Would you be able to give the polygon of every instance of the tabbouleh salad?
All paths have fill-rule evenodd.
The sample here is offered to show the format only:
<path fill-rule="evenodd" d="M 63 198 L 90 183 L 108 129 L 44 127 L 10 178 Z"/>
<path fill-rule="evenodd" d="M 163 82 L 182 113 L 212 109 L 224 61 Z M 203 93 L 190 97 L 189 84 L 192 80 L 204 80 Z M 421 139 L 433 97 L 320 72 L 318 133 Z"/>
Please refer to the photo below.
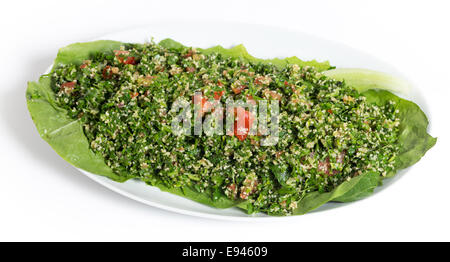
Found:
<path fill-rule="evenodd" d="M 150 184 L 163 183 L 166 188 L 179 188 L 188 187 L 198 192 L 205 193 L 212 199 L 226 198 L 233 201 L 244 202 L 248 213 L 264 212 L 273 215 L 291 215 L 306 194 L 313 192 L 330 192 L 342 183 L 369 171 L 375 172 L 384 176 L 395 170 L 395 164 L 399 151 L 399 111 L 394 100 L 382 105 L 367 102 L 365 97 L 343 81 L 334 80 L 317 71 L 314 67 L 291 64 L 277 66 L 270 63 L 254 62 L 185 47 L 177 49 L 164 47 L 155 43 L 142 44 L 123 44 L 120 48 L 96 53 L 81 63 L 69 63 L 56 67 L 51 74 L 52 87 L 57 105 L 66 110 L 72 119 L 80 121 L 92 151 L 102 156 L 106 164 L 117 174 L 140 179 Z M 191 102 L 195 92 L 201 92 L 204 99 L 225 101 L 229 98 L 257 103 L 261 100 L 278 100 L 280 105 L 279 126 L 279 142 L 272 146 L 260 146 L 261 135 L 240 135 L 236 134 L 205 136 L 186 135 L 176 136 L 171 132 L 171 120 L 175 113 L 170 110 L 175 100 L 181 97 Z M 211 112 L 205 112 L 204 117 Z"/>

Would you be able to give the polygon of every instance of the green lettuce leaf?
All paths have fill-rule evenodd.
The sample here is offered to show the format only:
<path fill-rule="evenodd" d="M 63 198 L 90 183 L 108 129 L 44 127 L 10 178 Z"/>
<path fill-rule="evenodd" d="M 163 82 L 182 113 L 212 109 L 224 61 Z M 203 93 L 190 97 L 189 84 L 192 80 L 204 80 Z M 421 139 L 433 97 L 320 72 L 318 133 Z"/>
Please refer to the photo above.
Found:
<path fill-rule="evenodd" d="M 39 82 L 29 82 L 26 94 L 28 108 L 32 118 L 41 137 L 64 159 L 73 165 L 77 167 L 92 173 L 105 176 L 119 182 L 125 181 L 129 178 L 125 174 L 117 175 L 106 165 L 103 158 L 99 155 L 93 153 L 90 149 L 89 143 L 83 131 L 82 125 L 80 121 L 69 118 L 66 111 L 56 105 L 54 98 L 54 94 L 51 88 L 51 83 L 50 76 L 45 75 L 40 78 Z"/>
<path fill-rule="evenodd" d="M 301 215 L 306 213 L 328 202 L 333 201 L 346 202 L 358 200 L 372 194 L 374 189 L 379 185 L 380 177 L 379 173 L 373 172 L 367 172 L 369 173 L 362 174 L 349 180 L 344 182 L 330 192 L 323 193 L 315 192 L 308 193 L 298 204 L 298 208 L 294 211 L 294 215 Z"/>
<path fill-rule="evenodd" d="M 57 67 L 64 64 L 70 64 L 70 63 L 78 65 L 82 64 L 86 60 L 88 59 L 96 53 L 101 52 L 105 52 L 115 50 L 120 48 L 120 46 L 124 44 L 122 42 L 107 40 L 99 40 L 97 41 L 81 43 L 75 43 L 67 46 L 60 49 L 54 62 L 53 68 Z"/>
<path fill-rule="evenodd" d="M 247 61 L 252 62 L 271 63 L 276 66 L 281 67 L 290 64 L 297 64 L 300 66 L 310 66 L 315 67 L 316 70 L 320 72 L 331 69 L 331 67 L 328 61 L 323 62 L 319 62 L 315 60 L 308 61 L 304 61 L 294 56 L 282 59 L 278 58 L 270 59 L 262 59 L 256 58 L 249 54 L 244 46 L 241 44 L 227 49 L 219 45 L 206 49 L 196 48 L 204 54 L 219 53 L 225 57 L 240 58 Z M 184 45 L 171 39 L 165 39 L 158 43 L 167 48 L 171 48 L 179 50 L 185 47 Z"/>
<path fill-rule="evenodd" d="M 28 108 L 39 133 L 44 140 L 48 142 L 59 155 L 74 166 L 95 174 L 104 176 L 118 182 L 123 182 L 131 178 L 124 174 L 116 174 L 104 163 L 104 159 L 90 150 L 89 144 L 80 122 L 69 118 L 65 110 L 57 106 L 51 86 L 51 80 L 49 75 L 43 75 L 38 82 L 29 82 L 26 94 Z M 370 90 L 363 93 L 369 101 L 380 105 L 390 100 L 397 101 L 401 116 L 400 137 L 401 152 L 397 159 L 396 168 L 400 169 L 408 167 L 416 162 L 436 143 L 436 139 L 428 135 L 427 131 L 428 121 L 425 115 L 416 104 L 398 97 L 387 91 L 378 91 Z M 344 202 L 353 201 L 370 195 L 381 182 L 381 177 L 378 173 L 368 172 L 343 183 L 330 192 L 321 194 L 317 192 L 308 193 L 300 202 L 294 214 L 304 214 L 330 201 L 337 201 Z M 97 52 L 117 49 L 125 43 L 114 41 L 103 40 L 91 42 L 73 44 L 60 49 L 54 63 L 54 68 L 63 64 L 75 63 L 80 64 Z M 146 183 L 159 188 L 164 191 L 179 195 L 204 204 L 219 208 L 227 208 L 236 206 L 245 209 L 249 206 L 245 202 L 229 200 L 225 195 L 212 192 L 201 193 L 189 187 L 179 188 L 168 188 L 160 181 L 155 179 Z M 259 59 L 250 55 L 242 45 L 238 45 L 229 49 L 218 46 L 199 50 L 205 53 L 217 52 L 226 57 L 240 58 L 249 61 L 267 63 L 271 63 L 278 66 L 283 66 L 287 64 L 297 64 L 301 66 L 313 66 L 319 71 L 324 71 L 331 68 L 328 62 L 303 61 L 295 57 L 291 57 L 283 59 Z M 163 47 L 176 49 L 185 48 L 182 44 L 170 39 L 166 39 L 160 42 Z M 339 77 L 338 73 L 331 77 Z M 352 75 L 353 79 L 358 79 Z"/>
<path fill-rule="evenodd" d="M 355 87 L 358 91 L 363 92 L 367 90 L 374 89 L 383 89 L 395 92 L 403 93 L 407 93 L 410 91 L 411 87 L 410 83 L 401 78 L 392 75 L 377 71 L 367 69 L 355 68 L 336 68 L 336 69 L 324 71 L 323 74 L 331 78 L 342 81 L 344 80 L 349 85 Z"/>
<path fill-rule="evenodd" d="M 158 180 L 154 181 L 145 181 L 149 185 L 158 187 L 162 191 L 167 192 L 181 196 L 203 204 L 223 209 L 233 207 L 245 202 L 245 201 L 236 200 L 232 200 L 227 197 L 223 194 L 215 195 L 211 191 L 201 193 L 190 187 L 172 188 L 167 187 L 165 184 Z"/>

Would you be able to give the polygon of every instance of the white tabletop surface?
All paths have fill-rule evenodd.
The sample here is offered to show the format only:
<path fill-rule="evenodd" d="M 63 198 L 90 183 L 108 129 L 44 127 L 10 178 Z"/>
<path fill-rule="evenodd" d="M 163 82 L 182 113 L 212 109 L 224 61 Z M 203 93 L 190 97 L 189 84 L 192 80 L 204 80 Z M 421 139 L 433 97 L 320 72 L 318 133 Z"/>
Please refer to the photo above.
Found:
<path fill-rule="evenodd" d="M 225 2 L 199 1 L 83 1 L 8 1 L 2 4 L 2 14 L 0 18 L 0 46 L 2 63 L 0 76 L 0 241 L 15 240 L 131 241 L 135 240 L 158 241 L 287 241 L 374 240 L 450 240 L 450 173 L 448 163 L 450 140 L 450 87 L 449 83 L 450 39 L 447 28 L 450 22 L 448 1 L 281 1 L 230 1 Z M 25 92 L 27 81 L 37 80 L 51 63 L 59 47 L 78 41 L 85 41 L 113 32 L 141 26 L 150 23 L 169 21 L 185 21 L 193 19 L 203 21 L 223 21 L 270 25 L 310 33 L 363 50 L 393 65 L 420 88 L 428 105 L 427 113 L 431 122 L 431 134 L 438 137 L 438 143 L 425 157 L 395 183 L 378 194 L 361 201 L 335 209 L 272 221 L 250 222 L 222 221 L 181 215 L 147 206 L 126 198 L 92 181 L 58 156 L 38 135 L 26 109 Z"/>

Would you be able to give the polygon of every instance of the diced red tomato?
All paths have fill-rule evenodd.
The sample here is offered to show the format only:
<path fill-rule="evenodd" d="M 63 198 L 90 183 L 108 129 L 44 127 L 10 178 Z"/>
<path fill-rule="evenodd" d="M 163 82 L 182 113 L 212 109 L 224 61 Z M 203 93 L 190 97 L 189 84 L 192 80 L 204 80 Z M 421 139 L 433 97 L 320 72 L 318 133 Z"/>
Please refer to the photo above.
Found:
<path fill-rule="evenodd" d="M 242 91 L 243 90 L 248 86 L 245 85 L 241 85 L 241 86 L 234 88 L 232 88 L 233 92 L 236 94 L 240 94 Z"/>
<path fill-rule="evenodd" d="M 125 64 L 131 64 L 135 65 L 136 64 L 135 57 L 131 56 L 130 57 L 126 57 L 128 58 L 124 61 L 122 62 Z"/>
<path fill-rule="evenodd" d="M 140 94 L 137 92 L 132 93 L 130 94 L 131 98 L 134 98 L 138 96 Z"/>
<path fill-rule="evenodd" d="M 236 198 L 237 192 L 237 188 L 236 184 L 233 183 L 233 184 L 228 185 L 227 188 L 230 192 L 230 196 L 231 195 L 233 199 Z"/>
<path fill-rule="evenodd" d="M 205 97 L 201 94 L 195 94 L 193 97 L 193 101 L 194 105 L 200 105 L 199 115 L 202 116 L 203 116 L 205 112 L 206 112 L 210 109 L 211 105 L 211 104 L 206 97 Z"/>
<path fill-rule="evenodd" d="M 220 91 L 215 91 L 214 94 L 214 99 L 216 100 L 220 100 L 223 95 L 225 92 L 224 90 Z"/>
<path fill-rule="evenodd" d="M 193 101 L 194 105 L 200 104 L 201 106 L 200 115 L 202 116 L 207 112 L 213 107 L 213 103 L 209 102 L 207 97 L 206 97 L 201 94 L 195 94 L 193 97 Z M 215 91 L 214 94 L 214 98 L 216 101 L 220 100 L 223 95 L 226 92 L 223 90 L 221 91 Z"/>
<path fill-rule="evenodd" d="M 105 67 L 102 71 L 102 75 L 104 79 L 110 79 L 112 77 L 111 66 L 105 66 Z"/>
<path fill-rule="evenodd" d="M 91 64 L 91 60 L 86 60 L 80 65 L 80 69 L 84 69 L 85 68 L 89 65 Z"/>
<path fill-rule="evenodd" d="M 237 120 L 235 120 L 234 127 L 234 134 L 240 141 L 244 141 L 246 138 L 255 119 L 255 118 L 252 113 L 248 111 L 241 107 L 237 107 L 236 109 L 235 107 L 235 117 L 237 117 Z"/>
<path fill-rule="evenodd" d="M 72 82 L 66 82 L 61 85 L 62 88 L 75 88 L 73 87 L 77 84 L 76 83 L 75 81 L 70 81 Z"/>
<path fill-rule="evenodd" d="M 129 51 L 121 50 L 114 50 L 115 55 L 117 59 L 118 59 L 120 63 L 127 64 L 136 64 L 135 57 L 131 56 L 127 56 L 131 53 Z"/>
<path fill-rule="evenodd" d="M 74 88 L 76 84 L 76 81 L 72 81 L 70 82 L 66 82 L 62 84 L 61 85 L 61 90 L 65 92 L 66 94 L 70 94 Z"/>
<path fill-rule="evenodd" d="M 331 114 L 334 112 L 330 109 L 328 109 L 327 112 Z"/>
<path fill-rule="evenodd" d="M 185 58 L 191 57 L 194 53 L 192 49 L 191 49 L 188 51 L 189 52 L 182 56 Z"/>

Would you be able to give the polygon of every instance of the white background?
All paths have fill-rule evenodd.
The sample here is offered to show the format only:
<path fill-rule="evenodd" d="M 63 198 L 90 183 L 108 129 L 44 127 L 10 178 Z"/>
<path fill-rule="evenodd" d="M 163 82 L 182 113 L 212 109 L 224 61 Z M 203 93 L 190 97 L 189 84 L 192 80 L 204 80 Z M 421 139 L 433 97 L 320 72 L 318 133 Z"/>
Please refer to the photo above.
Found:
<path fill-rule="evenodd" d="M 450 56 L 450 6 L 447 1 L 277 1 L 154 1 L 79 1 L 5 1 L 1 4 L 0 27 L 0 55 L 2 63 L 0 76 L 0 240 L 93 240 L 113 241 L 117 240 L 178 241 L 293 241 L 434 240 L 450 240 L 450 175 L 448 163 L 450 98 L 449 94 Z M 306 32 L 342 43 L 367 52 L 393 65 L 420 88 L 428 105 L 427 113 L 431 122 L 431 134 L 438 137 L 438 143 L 426 156 L 398 181 L 378 194 L 361 201 L 335 209 L 267 222 L 237 222 L 213 220 L 181 215 L 146 206 L 112 192 L 84 176 L 58 156 L 38 135 L 26 110 L 25 91 L 27 81 L 34 81 L 52 62 L 59 47 L 78 41 L 86 41 L 111 32 L 128 29 L 149 23 L 169 21 L 184 21 L 193 19 L 203 21 L 224 21 L 271 25 Z"/>

